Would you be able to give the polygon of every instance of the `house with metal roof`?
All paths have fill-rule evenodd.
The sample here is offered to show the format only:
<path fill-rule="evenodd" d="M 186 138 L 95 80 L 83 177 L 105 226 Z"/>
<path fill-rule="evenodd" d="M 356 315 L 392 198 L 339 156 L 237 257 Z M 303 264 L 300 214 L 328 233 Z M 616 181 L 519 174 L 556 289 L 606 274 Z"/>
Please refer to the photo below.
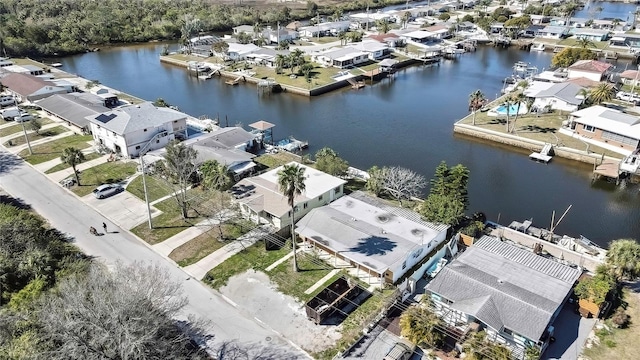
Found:
<path fill-rule="evenodd" d="M 351 47 L 363 52 L 367 53 L 370 60 L 375 60 L 382 59 L 387 57 L 391 54 L 391 50 L 387 44 L 379 42 L 375 40 L 367 40 L 354 44 Z"/>
<path fill-rule="evenodd" d="M 582 92 L 585 88 L 570 82 L 563 82 L 559 83 L 543 83 L 549 85 L 535 93 L 526 95 L 535 99 L 532 107 L 535 108 L 542 109 L 547 107 L 554 110 L 569 111 L 576 111 L 580 105 L 584 102 L 585 98 Z"/>
<path fill-rule="evenodd" d="M 30 74 L 18 73 L 4 73 L 0 78 L 0 82 L 14 95 L 19 102 L 28 101 L 34 101 L 42 99 L 55 94 L 59 94 L 68 93 L 66 88 L 58 86 L 52 82 L 44 80 Z"/>
<path fill-rule="evenodd" d="M 392 206 L 361 192 L 357 192 L 340 198 L 327 205 L 312 210 L 297 223 L 295 231 L 301 239 L 326 252 L 351 264 L 359 270 L 381 279 L 381 283 L 395 283 L 436 248 L 445 241 L 449 225 L 438 225 L 423 221 L 418 214 L 409 210 Z"/>
<path fill-rule="evenodd" d="M 103 99 L 93 94 L 87 93 L 70 93 L 68 94 L 58 94 L 36 101 L 36 104 L 42 108 L 46 112 L 59 118 L 88 132 L 90 131 L 89 121 L 87 119 L 88 116 L 97 115 L 111 110 L 103 105 Z"/>
<path fill-rule="evenodd" d="M 186 120 L 188 115 L 166 107 L 156 107 L 152 102 L 145 102 L 140 104 L 124 106 L 110 111 L 86 117 L 90 124 L 90 129 L 96 144 L 127 157 L 138 157 L 141 149 L 147 145 L 149 141 L 154 140 L 149 149 L 153 150 L 165 147 L 168 143 L 176 138 L 187 138 Z"/>
<path fill-rule="evenodd" d="M 554 333 L 553 323 L 571 294 L 574 285 L 582 273 L 581 269 L 568 266 L 554 260 L 537 255 L 530 251 L 490 236 L 484 236 L 447 265 L 443 267 L 425 289 L 433 303 L 436 313 L 447 325 L 463 332 L 472 329 L 485 330 L 489 340 L 509 346 L 514 354 L 522 354 L 527 346 L 535 346 L 544 351 Z"/>
<path fill-rule="evenodd" d="M 290 226 L 292 214 L 295 220 L 300 219 L 313 209 L 327 204 L 343 196 L 345 180 L 333 176 L 302 164 L 293 162 L 288 165 L 295 164 L 305 169 L 305 189 L 302 194 L 294 197 L 295 213 L 291 214 L 291 208 L 288 203 L 288 199 L 280 192 L 278 182 L 278 173 L 282 168 L 282 166 L 259 175 L 243 179 L 233 186 L 231 191 L 243 214 L 256 223 L 273 225 L 277 230 Z"/>
<path fill-rule="evenodd" d="M 349 47 L 339 48 L 331 48 L 327 50 L 312 54 L 312 60 L 316 62 L 327 66 L 331 66 L 339 68 L 345 68 L 369 61 L 369 53 L 350 46 Z"/>
<path fill-rule="evenodd" d="M 584 141 L 612 150 L 624 155 L 628 155 L 640 147 L 640 119 L 638 116 L 627 114 L 617 110 L 598 105 L 576 111 L 570 114 L 568 127 L 561 128 L 561 132 L 563 131 L 568 132 L 569 135 L 579 137 Z"/>
<path fill-rule="evenodd" d="M 539 30 L 537 36 L 542 38 L 555 39 L 560 39 L 565 37 L 568 33 L 568 28 L 564 26 L 557 26 L 549 25 Z"/>
<path fill-rule="evenodd" d="M 257 156 L 249 151 L 258 149 L 260 145 L 256 136 L 240 127 L 225 127 L 204 135 L 185 141 L 185 145 L 193 147 L 197 152 L 197 162 L 202 163 L 208 160 L 214 160 L 222 164 L 226 165 L 237 181 L 250 172 L 257 165 L 251 160 Z"/>
<path fill-rule="evenodd" d="M 610 32 L 609 30 L 596 29 L 588 28 L 576 28 L 571 30 L 571 32 L 576 38 L 581 39 L 587 39 L 591 41 L 605 41 L 608 39 Z"/>

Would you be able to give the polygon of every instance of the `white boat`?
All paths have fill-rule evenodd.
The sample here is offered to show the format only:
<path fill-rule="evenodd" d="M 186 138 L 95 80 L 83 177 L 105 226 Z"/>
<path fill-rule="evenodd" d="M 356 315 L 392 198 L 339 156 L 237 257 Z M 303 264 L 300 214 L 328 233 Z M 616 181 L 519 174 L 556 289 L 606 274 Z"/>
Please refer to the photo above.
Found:
<path fill-rule="evenodd" d="M 284 150 L 291 152 L 293 152 L 301 150 L 308 147 L 308 142 L 298 140 L 291 136 L 282 140 L 281 140 L 274 144 L 275 147 Z"/>
<path fill-rule="evenodd" d="M 536 43 L 531 46 L 530 51 L 544 51 L 545 49 L 545 44 L 543 43 Z"/>
<path fill-rule="evenodd" d="M 514 64 L 513 68 L 515 72 L 525 72 L 530 66 L 530 64 L 525 62 L 519 61 Z"/>

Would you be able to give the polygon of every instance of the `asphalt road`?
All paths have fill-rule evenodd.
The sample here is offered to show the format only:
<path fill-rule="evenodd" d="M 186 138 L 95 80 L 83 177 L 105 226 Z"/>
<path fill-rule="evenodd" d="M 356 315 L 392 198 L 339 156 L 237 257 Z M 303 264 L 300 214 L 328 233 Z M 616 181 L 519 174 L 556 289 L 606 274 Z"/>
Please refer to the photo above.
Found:
<path fill-rule="evenodd" d="M 137 261 L 154 263 L 167 270 L 173 279 L 182 284 L 184 296 L 190 301 L 180 316 L 194 315 L 198 320 L 203 320 L 212 338 L 206 343 L 213 349 L 227 348 L 226 355 L 219 359 L 232 359 L 239 355 L 244 359 L 305 359 L 309 357 L 274 331 L 259 323 L 249 314 L 227 302 L 216 292 L 200 282 L 191 278 L 181 269 L 171 262 L 162 257 L 127 231 L 116 227 L 102 215 L 69 192 L 53 182 L 19 158 L 7 152 L 0 146 L 0 187 L 12 196 L 31 206 L 38 213 L 49 221 L 51 225 L 74 239 L 74 243 L 86 253 L 109 265 L 119 262 L 127 264 Z M 97 237 L 89 234 L 89 227 L 93 226 L 101 232 L 102 221 L 109 223 L 109 234 Z"/>

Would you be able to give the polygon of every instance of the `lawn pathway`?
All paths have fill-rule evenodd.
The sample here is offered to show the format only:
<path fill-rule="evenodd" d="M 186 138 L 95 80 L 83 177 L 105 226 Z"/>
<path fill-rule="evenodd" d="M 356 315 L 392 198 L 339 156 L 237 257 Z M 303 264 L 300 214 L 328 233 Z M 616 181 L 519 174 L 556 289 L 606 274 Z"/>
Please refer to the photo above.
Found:
<path fill-rule="evenodd" d="M 98 158 L 85 162 L 79 164 L 76 167 L 77 170 L 82 171 L 107 162 L 108 157 L 109 158 L 110 154 L 106 154 Z M 58 182 L 72 175 L 73 175 L 73 169 L 70 167 L 47 175 L 53 182 Z"/>

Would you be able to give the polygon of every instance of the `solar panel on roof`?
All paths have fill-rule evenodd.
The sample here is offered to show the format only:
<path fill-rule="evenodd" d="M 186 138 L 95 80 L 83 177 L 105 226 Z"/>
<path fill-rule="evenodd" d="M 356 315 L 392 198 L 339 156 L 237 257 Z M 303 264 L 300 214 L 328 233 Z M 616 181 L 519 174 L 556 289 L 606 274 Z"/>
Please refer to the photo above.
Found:
<path fill-rule="evenodd" d="M 105 123 L 109 122 L 111 120 L 116 117 L 116 114 L 101 114 L 95 118 L 98 121 Z"/>

